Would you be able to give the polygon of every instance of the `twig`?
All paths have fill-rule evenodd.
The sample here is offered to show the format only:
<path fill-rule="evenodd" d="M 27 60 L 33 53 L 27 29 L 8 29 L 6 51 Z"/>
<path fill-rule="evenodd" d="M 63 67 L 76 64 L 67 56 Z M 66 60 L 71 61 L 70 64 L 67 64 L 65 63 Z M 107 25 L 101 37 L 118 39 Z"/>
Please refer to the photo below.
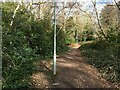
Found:
<path fill-rule="evenodd" d="M 117 3 L 116 0 L 114 0 L 114 1 L 116 5 L 120 12 L 120 6 L 119 8 L 120 5 L 118 5 L 120 2 Z"/>

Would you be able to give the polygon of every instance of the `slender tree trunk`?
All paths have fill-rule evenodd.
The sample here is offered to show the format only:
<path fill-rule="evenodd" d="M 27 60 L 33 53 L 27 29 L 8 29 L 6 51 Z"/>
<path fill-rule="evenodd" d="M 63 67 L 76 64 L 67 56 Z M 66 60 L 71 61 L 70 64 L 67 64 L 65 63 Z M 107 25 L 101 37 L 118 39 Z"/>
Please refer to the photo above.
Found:
<path fill-rule="evenodd" d="M 16 14 L 20 7 L 20 4 L 23 0 L 21 0 L 19 4 L 18 2 L 18 4 L 16 8 L 12 17 L 12 19 L 10 25 L 11 27 L 13 25 L 13 21 L 16 15 Z"/>
<path fill-rule="evenodd" d="M 104 37 L 104 38 L 108 40 L 107 36 L 106 36 L 102 27 L 100 23 L 99 17 L 98 14 L 96 7 L 96 2 L 94 2 L 92 1 L 94 8 L 97 20 L 98 25 L 100 30 L 102 30 L 100 32 Z"/>

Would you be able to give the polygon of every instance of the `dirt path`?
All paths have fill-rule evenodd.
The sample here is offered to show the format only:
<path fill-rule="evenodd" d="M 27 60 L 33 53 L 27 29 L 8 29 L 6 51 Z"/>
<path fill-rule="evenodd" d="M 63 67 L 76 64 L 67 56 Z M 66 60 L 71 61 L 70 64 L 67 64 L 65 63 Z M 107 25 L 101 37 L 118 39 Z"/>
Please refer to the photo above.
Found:
<path fill-rule="evenodd" d="M 68 52 L 66 54 L 62 55 L 61 54 L 58 58 L 57 56 L 57 76 L 53 79 L 50 77 L 46 76 L 46 74 L 42 73 L 40 73 L 40 72 L 33 75 L 32 78 L 35 84 L 34 85 L 35 87 L 40 88 L 109 88 L 111 87 L 105 79 L 102 79 L 100 74 L 95 67 L 94 67 L 90 65 L 85 62 L 85 59 L 81 54 L 78 48 L 70 48 Z"/>

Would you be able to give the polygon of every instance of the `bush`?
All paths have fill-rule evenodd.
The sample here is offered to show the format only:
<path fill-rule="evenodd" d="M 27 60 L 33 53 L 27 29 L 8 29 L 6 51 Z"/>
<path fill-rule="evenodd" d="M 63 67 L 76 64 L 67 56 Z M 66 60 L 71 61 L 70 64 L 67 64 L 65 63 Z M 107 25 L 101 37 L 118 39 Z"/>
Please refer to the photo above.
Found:
<path fill-rule="evenodd" d="M 2 72 L 3 80 L 3 88 L 14 88 L 23 87 L 27 87 L 29 86 L 28 79 L 29 81 L 29 77 L 32 73 L 34 64 L 32 63 L 36 60 L 37 60 L 39 55 L 36 55 L 34 50 L 30 47 L 29 42 L 26 35 L 25 31 L 29 31 L 30 30 L 29 23 L 25 23 L 28 22 L 30 13 L 27 12 L 27 10 L 25 10 L 24 6 L 21 6 L 22 9 L 23 7 L 23 11 L 18 11 L 15 18 L 14 17 L 14 22 L 12 27 L 10 27 L 10 23 L 13 13 L 13 12 L 10 7 L 14 10 L 16 6 L 16 3 L 11 3 L 7 2 L 9 3 L 4 3 L 2 8 L 3 18 L 2 27 L 3 25 L 2 39 L 3 43 L 2 44 L 2 58 L 3 64 L 2 62 L 3 69 L 2 67 L 3 74 Z"/>
<path fill-rule="evenodd" d="M 36 62 L 39 58 L 39 60 L 52 57 L 53 55 L 53 30 L 51 22 L 51 18 L 46 17 L 40 20 L 34 20 L 34 15 L 26 9 L 24 5 L 21 5 L 19 10 L 17 12 L 15 17 L 13 21 L 13 25 L 11 27 L 10 24 L 11 19 L 12 21 L 13 10 L 14 12 L 16 5 L 17 7 L 16 3 L 12 3 L 9 2 L 5 3 L 4 2 L 2 9 L 3 17 L 2 28 L 3 26 L 2 39 L 3 43 L 2 44 L 2 53 L 3 69 L 2 67 L 3 74 L 2 72 L 3 80 L 3 88 L 16 88 L 27 87 L 30 85 L 29 80 L 29 79 L 32 74 L 34 70 L 34 62 Z M 62 31 L 58 34 L 57 41 L 57 48 L 58 52 L 63 51 L 64 51 L 65 45 L 65 36 L 63 31 Z"/>

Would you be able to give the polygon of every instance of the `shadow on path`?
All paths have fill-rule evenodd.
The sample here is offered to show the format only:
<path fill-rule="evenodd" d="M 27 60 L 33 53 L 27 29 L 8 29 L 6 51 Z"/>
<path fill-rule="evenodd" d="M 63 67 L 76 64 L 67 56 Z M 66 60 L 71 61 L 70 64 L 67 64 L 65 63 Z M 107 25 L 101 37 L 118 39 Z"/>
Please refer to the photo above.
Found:
<path fill-rule="evenodd" d="M 85 58 L 82 57 L 84 56 L 81 56 L 79 49 L 75 48 L 70 48 L 70 50 L 64 55 L 60 55 L 57 59 L 57 75 L 58 76 L 54 77 L 54 81 L 52 81 L 58 84 L 53 87 L 56 88 L 109 88 L 111 87 L 105 79 L 102 79 L 100 74 L 95 67 L 94 67 L 90 65 L 85 62 Z"/>
<path fill-rule="evenodd" d="M 87 64 L 85 60 L 86 60 L 81 54 L 79 49 L 78 47 L 76 48 L 70 47 L 69 51 L 63 55 L 59 55 L 57 58 L 57 75 L 55 76 L 49 75 L 47 74 L 52 74 L 52 72 L 51 70 L 45 71 L 43 69 L 43 73 L 39 72 L 34 74 L 33 76 L 33 80 L 36 84 L 33 85 L 37 88 L 112 88 L 112 86 L 108 84 L 108 83 L 105 79 L 101 78 L 101 76 L 99 72 L 98 72 L 96 68 L 91 65 Z M 52 66 L 52 61 L 50 65 Z"/>

